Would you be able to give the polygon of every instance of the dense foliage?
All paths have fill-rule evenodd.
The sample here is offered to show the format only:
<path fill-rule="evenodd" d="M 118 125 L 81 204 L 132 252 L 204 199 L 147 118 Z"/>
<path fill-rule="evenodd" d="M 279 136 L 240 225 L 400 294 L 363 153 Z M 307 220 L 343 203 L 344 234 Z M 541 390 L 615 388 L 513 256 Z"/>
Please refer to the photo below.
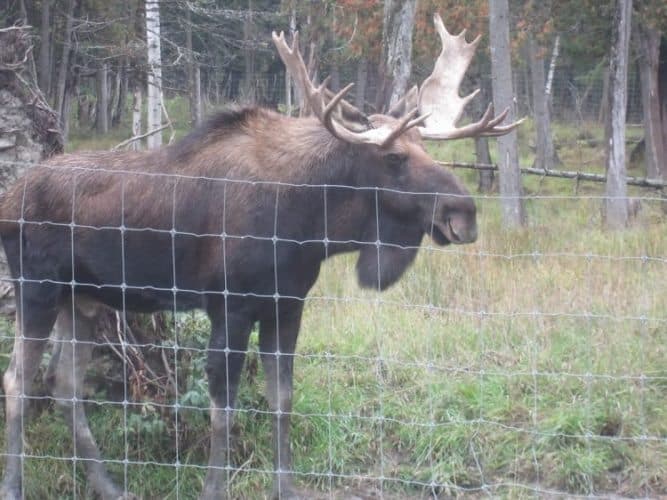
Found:
<path fill-rule="evenodd" d="M 191 2 L 172 0 L 161 3 L 164 90 L 170 95 L 189 94 L 188 64 L 197 64 L 201 69 L 201 85 L 205 102 L 216 104 L 230 100 L 251 100 L 276 106 L 284 100 L 283 70 L 270 43 L 270 31 L 297 29 L 301 32 L 304 55 L 312 59 L 313 72 L 321 77 L 332 74 L 334 83 L 357 81 L 359 61 L 368 65 L 368 88 L 365 102 L 373 107 L 382 52 L 382 2 L 378 0 L 322 0 L 318 2 L 290 0 L 199 0 Z M 64 38 L 70 36 L 72 43 L 67 63 L 67 94 L 77 99 L 78 109 L 96 98 L 94 76 L 102 64 L 108 64 L 111 92 L 120 87 L 132 89 L 135 82 L 144 83 L 146 68 L 144 2 L 140 0 L 105 2 L 98 0 L 15 0 L 2 15 L 2 23 L 24 22 L 34 27 L 34 53 L 43 93 L 55 101 L 57 73 L 62 70 Z M 562 113 L 574 112 L 575 105 L 582 108 L 592 117 L 596 115 L 602 98 L 602 81 L 610 40 L 611 2 L 537 2 L 533 0 L 514 0 L 512 4 L 512 35 L 516 68 L 518 102 L 525 112 L 530 109 L 524 41 L 528 33 L 535 34 L 545 54 L 550 55 L 556 35 L 560 35 L 562 44 L 554 85 L 554 109 Z M 471 2 L 422 0 L 419 7 L 414 33 L 413 78 L 416 83 L 430 73 L 433 58 L 439 50 L 431 21 L 432 13 L 439 10 L 452 33 L 467 27 L 470 37 L 488 32 L 488 2 L 480 0 Z M 638 23 L 648 23 L 658 29 L 664 29 L 666 17 L 664 2 L 637 2 L 635 17 Z M 471 71 L 472 77 L 489 75 L 488 36 L 484 36 L 478 57 Z M 630 118 L 636 121 L 641 115 L 636 69 L 634 65 L 630 77 Z M 120 99 L 110 99 L 117 107 L 111 118 L 116 125 L 126 111 L 119 106 Z M 66 33 L 66 18 L 69 11 L 73 14 L 72 33 Z M 79 110 L 76 119 L 87 119 Z M 47 57 L 40 56 L 43 49 L 49 52 Z M 187 38 L 192 35 L 191 51 Z"/>

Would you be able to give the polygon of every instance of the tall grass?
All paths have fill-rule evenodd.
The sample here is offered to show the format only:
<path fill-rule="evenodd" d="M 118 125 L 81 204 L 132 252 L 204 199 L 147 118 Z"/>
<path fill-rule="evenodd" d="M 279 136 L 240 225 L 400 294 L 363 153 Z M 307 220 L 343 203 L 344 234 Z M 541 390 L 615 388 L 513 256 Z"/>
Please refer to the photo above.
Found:
<path fill-rule="evenodd" d="M 426 241 L 415 264 L 399 284 L 382 294 L 357 289 L 352 254 L 326 261 L 320 278 L 307 301 L 296 362 L 293 443 L 297 481 L 316 498 L 366 497 L 409 498 L 488 495 L 515 498 L 556 495 L 667 496 L 667 225 L 660 200 L 649 193 L 633 226 L 624 232 L 603 231 L 600 213 L 602 186 L 573 184 L 570 180 L 525 179 L 529 226 L 514 231 L 503 227 L 497 196 L 478 197 L 480 238 L 473 246 L 438 248 Z M 126 421 L 119 405 L 92 405 L 88 408 L 94 432 L 116 477 L 123 478 L 126 435 L 129 443 L 128 488 L 145 498 L 195 498 L 204 480 L 208 434 L 203 364 L 191 365 L 187 409 L 179 412 L 179 467 L 175 467 L 174 412 L 160 414 L 149 404 L 132 408 Z M 235 430 L 233 488 L 235 498 L 262 498 L 271 488 L 270 426 L 254 334 L 248 359 L 249 374 L 243 378 Z M 28 498 L 88 497 L 81 464 L 73 467 L 71 442 L 61 417 L 46 411 L 37 414 L 27 433 L 28 453 L 39 458 L 26 459 L 26 491 Z M 559 155 L 583 168 L 598 169 L 599 151 L 573 143 Z M 184 317 L 181 328 L 195 346 L 204 347 L 206 320 L 199 315 Z M 434 146 L 434 154 L 442 159 L 470 160 L 470 144 Z M 473 190 L 474 173 L 462 175 Z"/>

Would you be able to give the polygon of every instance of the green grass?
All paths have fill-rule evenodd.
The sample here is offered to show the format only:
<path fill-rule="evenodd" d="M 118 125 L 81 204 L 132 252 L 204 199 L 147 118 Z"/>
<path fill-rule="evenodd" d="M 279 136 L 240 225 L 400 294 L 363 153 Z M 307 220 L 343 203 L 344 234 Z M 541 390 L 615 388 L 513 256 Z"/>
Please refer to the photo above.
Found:
<path fill-rule="evenodd" d="M 295 369 L 295 391 L 292 445 L 299 484 L 311 491 L 314 498 L 342 497 L 348 491 L 384 494 L 386 498 L 425 498 L 435 491 L 426 485 L 437 483 L 436 494 L 477 498 L 484 494 L 509 498 L 546 496 L 550 490 L 569 495 L 667 496 L 667 292 L 666 271 L 667 225 L 660 203 L 648 199 L 630 230 L 610 233 L 601 229 L 599 186 L 555 179 L 525 178 L 529 227 L 517 231 L 504 228 L 497 197 L 478 198 L 480 238 L 474 245 L 433 249 L 427 240 L 413 268 L 399 284 L 384 294 L 358 290 L 354 274 L 354 256 L 339 256 L 327 262 L 306 306 Z M 129 413 L 127 432 L 122 409 L 112 405 L 91 405 L 87 411 L 106 459 L 123 460 L 126 435 L 130 462 L 127 468 L 127 487 L 144 498 L 195 498 L 204 481 L 208 431 L 202 358 L 190 363 L 187 403 L 202 408 L 181 411 L 178 431 L 180 468 L 175 470 L 175 414 L 150 404 Z M 271 490 L 270 423 L 263 391 L 263 376 L 256 352 L 250 352 L 251 374 L 243 377 L 235 434 L 233 463 L 243 469 L 233 476 L 234 498 L 261 498 Z M 30 454 L 45 457 L 26 461 L 27 498 L 90 497 L 80 463 L 73 477 L 72 446 L 62 419 L 52 411 L 40 411 L 30 425 L 27 438 Z M 583 170 L 601 171 L 600 151 L 578 141 L 578 132 L 559 124 L 555 133 L 565 145 L 558 152 L 565 163 Z M 204 346 L 206 322 L 200 315 L 183 316 L 181 327 L 192 347 Z M 472 161 L 471 144 L 462 142 L 433 146 L 435 156 L 445 160 Z M 527 132 L 522 131 L 522 158 L 530 163 Z M 122 483 L 125 472 L 122 463 L 109 465 L 115 477 Z M 472 190 L 476 182 L 474 172 L 460 172 Z M 254 335 L 250 350 L 257 349 Z M 595 138 L 601 131 L 591 126 Z"/>

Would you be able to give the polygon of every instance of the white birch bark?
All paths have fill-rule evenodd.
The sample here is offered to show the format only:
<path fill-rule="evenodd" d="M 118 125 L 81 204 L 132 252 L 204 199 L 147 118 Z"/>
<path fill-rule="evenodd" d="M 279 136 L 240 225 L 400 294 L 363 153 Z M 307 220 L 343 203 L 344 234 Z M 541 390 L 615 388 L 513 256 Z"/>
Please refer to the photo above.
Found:
<path fill-rule="evenodd" d="M 161 60 L 160 25 L 160 21 L 159 0 L 146 0 L 146 33 L 148 64 L 147 87 L 147 132 L 160 128 L 162 117 L 162 83 Z M 147 137 L 147 147 L 151 149 L 159 147 L 162 143 L 162 132 L 157 132 Z"/>
<path fill-rule="evenodd" d="M 557 34 L 554 43 L 554 45 L 550 62 L 548 74 L 545 87 L 545 93 L 549 102 L 551 99 L 555 70 L 559 54 L 560 38 L 560 34 Z"/>

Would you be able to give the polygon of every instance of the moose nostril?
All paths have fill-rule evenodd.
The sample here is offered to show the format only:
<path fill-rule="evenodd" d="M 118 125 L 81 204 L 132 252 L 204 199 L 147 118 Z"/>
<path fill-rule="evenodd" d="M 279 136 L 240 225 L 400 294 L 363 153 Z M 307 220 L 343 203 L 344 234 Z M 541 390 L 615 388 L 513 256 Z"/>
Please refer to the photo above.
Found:
<path fill-rule="evenodd" d="M 475 223 L 469 224 L 460 220 L 457 221 L 454 217 L 447 220 L 450 231 L 456 242 L 465 243 L 470 243 L 476 241 L 477 237 L 477 228 Z"/>

